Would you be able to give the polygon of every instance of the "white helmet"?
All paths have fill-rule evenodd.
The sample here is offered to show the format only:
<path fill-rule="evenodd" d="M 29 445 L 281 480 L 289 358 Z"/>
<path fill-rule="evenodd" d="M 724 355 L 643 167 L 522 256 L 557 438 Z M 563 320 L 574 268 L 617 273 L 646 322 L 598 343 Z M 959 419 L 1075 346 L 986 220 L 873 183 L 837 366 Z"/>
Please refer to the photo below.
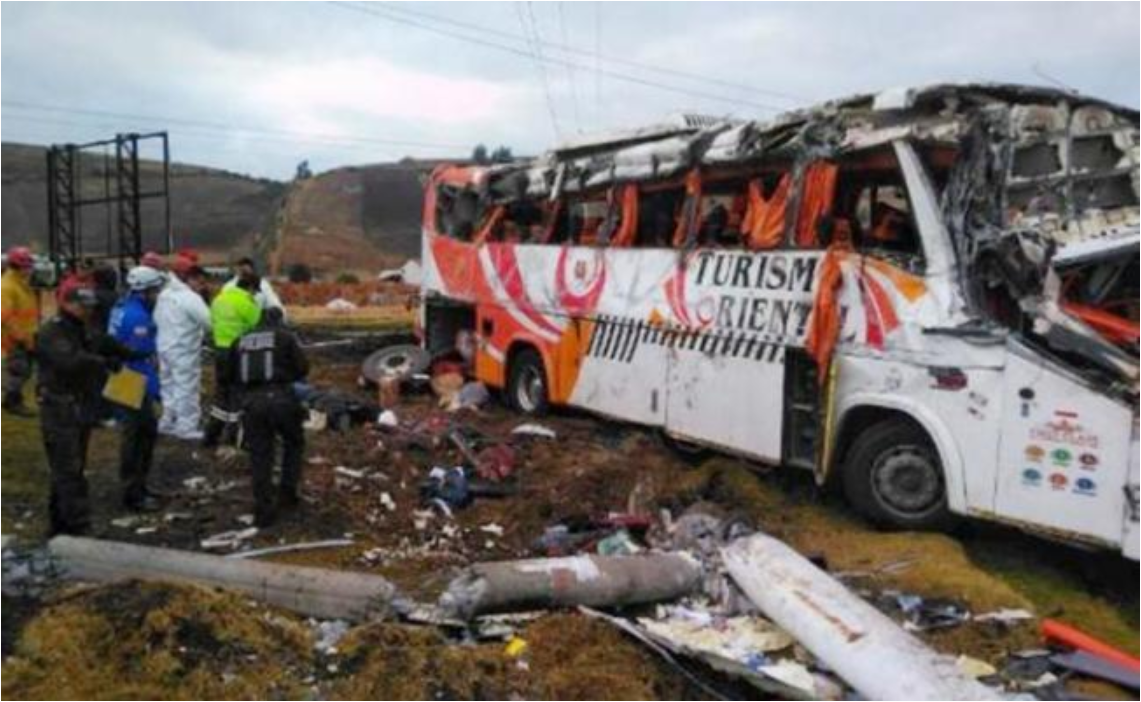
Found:
<path fill-rule="evenodd" d="M 132 292 L 139 292 L 162 286 L 165 281 L 165 277 L 163 273 L 153 268 L 146 266 L 138 266 L 131 269 L 128 273 L 126 279 L 127 285 Z"/>

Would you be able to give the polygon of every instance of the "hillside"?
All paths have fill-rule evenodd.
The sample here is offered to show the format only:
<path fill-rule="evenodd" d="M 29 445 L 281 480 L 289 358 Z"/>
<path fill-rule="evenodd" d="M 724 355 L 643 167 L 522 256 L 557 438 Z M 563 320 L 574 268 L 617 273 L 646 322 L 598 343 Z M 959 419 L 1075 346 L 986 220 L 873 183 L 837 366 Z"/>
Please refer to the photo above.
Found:
<path fill-rule="evenodd" d="M 181 164 L 171 164 L 171 207 L 176 246 L 198 248 L 214 261 L 229 260 L 236 255 L 254 253 L 269 261 L 274 272 L 283 273 L 293 264 L 302 262 L 318 273 L 333 275 L 347 270 L 365 275 L 419 256 L 422 179 L 436 162 L 407 159 L 400 162 L 338 168 L 292 183 L 253 178 L 213 168 Z M 41 252 L 47 249 L 46 160 L 44 147 L 4 143 L 2 149 L 3 245 L 29 244 Z M 115 215 L 100 207 L 85 208 L 82 223 L 87 251 L 98 252 L 105 247 L 109 215 L 113 224 Z M 145 248 L 161 249 L 163 219 L 158 202 L 144 203 L 143 215 Z M 103 162 L 100 154 L 83 161 L 84 197 L 103 196 Z M 143 191 L 159 186 L 159 163 L 143 161 Z"/>
<path fill-rule="evenodd" d="M 256 179 L 222 170 L 190 165 L 172 164 L 170 198 L 176 246 L 192 246 L 219 257 L 228 257 L 238 250 L 252 247 L 256 236 L 271 226 L 287 185 L 267 179 Z M 43 147 L 9 143 L 2 144 L 2 226 L 4 245 L 28 244 L 43 252 L 47 247 L 46 155 Z M 84 208 L 82 224 L 85 243 L 91 252 L 104 249 L 109 215 L 113 223 L 115 215 L 100 206 Z M 162 210 L 157 201 L 143 202 L 144 248 L 160 248 L 163 230 Z M 83 159 L 84 197 L 103 196 L 103 161 L 100 153 Z M 142 164 L 142 189 L 146 191 L 160 185 L 160 164 L 145 160 Z"/>
<path fill-rule="evenodd" d="M 318 272 L 335 273 L 344 270 L 366 273 L 397 265 L 409 258 L 419 256 L 422 179 L 433 163 L 406 160 L 399 163 L 340 168 L 294 183 L 287 198 L 277 240 L 273 244 L 271 262 L 276 271 L 285 271 L 295 263 L 305 263 Z"/>

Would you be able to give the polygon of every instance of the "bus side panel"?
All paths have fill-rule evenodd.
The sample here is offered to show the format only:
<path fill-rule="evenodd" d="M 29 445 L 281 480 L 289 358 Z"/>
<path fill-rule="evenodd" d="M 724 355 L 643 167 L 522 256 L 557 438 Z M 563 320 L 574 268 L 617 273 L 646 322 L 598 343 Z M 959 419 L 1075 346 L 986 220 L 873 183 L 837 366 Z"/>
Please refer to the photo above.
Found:
<path fill-rule="evenodd" d="M 837 390 L 837 414 L 842 432 L 854 410 L 870 407 L 896 411 L 912 419 L 926 431 L 939 453 L 943 468 L 949 507 L 953 512 L 990 511 L 994 506 L 996 463 L 999 449 L 1001 368 L 989 366 L 959 367 L 933 366 L 917 363 L 845 353 L 840 356 Z"/>
<path fill-rule="evenodd" d="M 754 352 L 743 357 L 721 352 L 724 345 L 730 345 L 730 353 L 739 346 L 734 338 L 700 334 L 692 347 L 686 341 L 670 350 L 667 429 L 672 434 L 751 455 L 766 462 L 779 463 L 782 455 L 783 418 L 786 399 L 784 395 L 784 367 L 785 349 L 782 345 L 756 343 Z"/>
<path fill-rule="evenodd" d="M 581 359 L 582 366 L 570 398 L 570 404 L 617 418 L 649 425 L 664 424 L 666 400 L 667 349 L 650 341 L 662 332 L 645 323 L 607 317 L 601 317 L 590 323 L 591 334 Z"/>
<path fill-rule="evenodd" d="M 1130 464 L 1135 457 L 1129 455 L 1134 418 L 1131 410 L 1024 352 L 1012 348 L 1009 354 L 1004 389 L 1004 414 L 996 511 L 999 517 L 1024 522 L 1060 532 L 1065 536 L 1119 545 L 1128 509 L 1125 492 Z"/>

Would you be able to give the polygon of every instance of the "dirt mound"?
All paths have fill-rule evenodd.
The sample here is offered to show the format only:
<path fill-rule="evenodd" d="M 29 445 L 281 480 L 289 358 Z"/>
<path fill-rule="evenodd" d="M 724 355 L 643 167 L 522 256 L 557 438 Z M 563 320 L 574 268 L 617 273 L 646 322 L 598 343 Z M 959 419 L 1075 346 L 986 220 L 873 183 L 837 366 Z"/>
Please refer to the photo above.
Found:
<path fill-rule="evenodd" d="M 303 263 L 319 274 L 332 275 L 343 271 L 372 272 L 396 266 L 419 254 L 422 195 L 421 179 L 426 167 L 413 164 L 383 164 L 335 169 L 294 183 L 286 201 L 276 244 L 270 258 L 273 269 L 279 272 L 287 271 L 291 265 Z"/>
<path fill-rule="evenodd" d="M 303 691 L 302 675 L 309 663 L 311 647 L 308 630 L 294 619 L 272 612 L 238 596 L 204 589 L 133 582 L 83 591 L 48 607 L 25 627 L 14 656 L 4 664 L 3 696 L 10 699 L 216 699 L 298 697 Z"/>
<path fill-rule="evenodd" d="M 690 694 L 682 677 L 605 624 L 574 614 L 551 615 L 530 623 L 518 634 L 527 644 L 522 654 L 508 654 L 502 641 L 463 642 L 435 628 L 383 623 L 352 628 L 328 653 L 315 652 L 313 632 L 305 622 L 234 595 L 192 587 L 132 582 L 82 590 L 46 608 L 26 627 L 13 656 L 4 664 L 3 695 L 9 699 L 596 699 L 677 699 Z"/>

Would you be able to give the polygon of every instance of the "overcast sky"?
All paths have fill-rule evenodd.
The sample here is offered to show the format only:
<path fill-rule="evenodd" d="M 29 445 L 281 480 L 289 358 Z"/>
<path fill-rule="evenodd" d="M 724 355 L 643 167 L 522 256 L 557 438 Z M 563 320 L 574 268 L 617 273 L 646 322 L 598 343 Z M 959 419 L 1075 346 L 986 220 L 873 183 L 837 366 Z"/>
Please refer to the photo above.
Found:
<path fill-rule="evenodd" d="M 475 143 L 505 144 L 518 153 L 535 153 L 563 138 L 610 127 L 636 125 L 681 111 L 763 118 L 808 102 L 887 87 L 950 80 L 991 80 L 1026 83 L 1057 81 L 1089 94 L 1138 107 L 1140 83 L 1139 3 L 784 4 L 535 2 L 531 3 L 289 4 L 281 3 L 2 3 L 2 139 L 35 143 L 92 140 L 128 130 L 168 129 L 174 159 L 268 177 L 289 177 L 300 159 L 309 159 L 314 170 L 414 156 L 467 156 Z"/>

